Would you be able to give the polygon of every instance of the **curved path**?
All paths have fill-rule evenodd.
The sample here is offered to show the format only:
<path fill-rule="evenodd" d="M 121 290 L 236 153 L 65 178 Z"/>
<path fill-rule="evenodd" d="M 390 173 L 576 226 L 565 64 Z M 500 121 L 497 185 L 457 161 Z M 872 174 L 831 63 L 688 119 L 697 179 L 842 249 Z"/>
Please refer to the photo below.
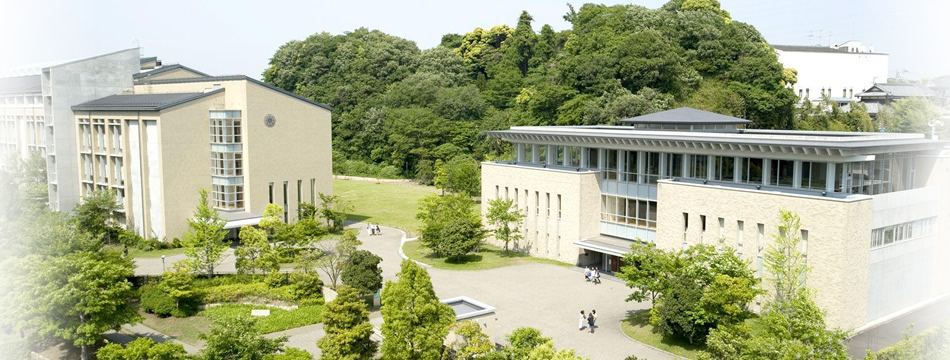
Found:
<path fill-rule="evenodd" d="M 495 342 L 504 342 L 504 335 L 519 327 L 528 326 L 540 329 L 545 336 L 553 338 L 557 348 L 574 348 L 579 355 L 595 360 L 621 360 L 630 355 L 636 355 L 642 359 L 673 359 L 673 355 L 632 340 L 620 331 L 620 321 L 633 311 L 650 308 L 648 303 L 632 303 L 624 301 L 629 291 L 622 282 L 607 280 L 598 285 L 585 282 L 580 269 L 546 264 L 525 264 L 486 270 L 464 271 L 427 268 L 437 295 L 441 298 L 467 296 L 496 307 Z M 364 243 L 360 247 L 379 255 L 382 259 L 384 281 L 394 280 L 402 259 L 399 255 L 400 241 L 403 235 L 399 230 L 383 227 L 383 236 L 368 236 L 364 224 L 354 224 L 354 228 L 360 229 L 359 239 Z M 578 330 L 578 314 L 581 309 L 588 311 L 596 308 L 598 315 L 598 327 L 594 334 Z"/>

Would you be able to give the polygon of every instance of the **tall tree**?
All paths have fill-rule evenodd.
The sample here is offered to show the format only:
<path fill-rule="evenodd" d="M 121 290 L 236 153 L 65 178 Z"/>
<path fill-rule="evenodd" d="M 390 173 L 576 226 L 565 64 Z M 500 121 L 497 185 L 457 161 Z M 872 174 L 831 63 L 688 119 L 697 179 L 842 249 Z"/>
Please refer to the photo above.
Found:
<path fill-rule="evenodd" d="M 482 358 L 494 350 L 494 346 L 489 340 L 488 336 L 482 332 L 481 327 L 476 321 L 469 320 L 455 323 L 452 327 L 455 335 L 455 339 L 449 346 L 455 353 L 454 360 L 470 360 Z"/>
<path fill-rule="evenodd" d="M 79 229 L 100 238 L 106 243 L 111 243 L 117 240 L 118 234 L 120 230 L 117 213 L 121 208 L 116 199 L 115 193 L 110 190 L 105 191 L 96 191 L 84 198 L 81 203 L 74 208 L 74 218 Z"/>
<path fill-rule="evenodd" d="M 325 220 L 327 224 L 327 228 L 331 231 L 339 231 L 343 226 L 346 219 L 346 214 L 351 208 L 348 202 L 339 195 L 329 195 L 321 193 L 318 195 L 321 201 L 319 213 Z"/>
<path fill-rule="evenodd" d="M 357 238 L 356 232 L 351 229 L 346 231 L 340 238 L 333 240 L 323 240 L 317 244 L 317 248 L 320 253 L 316 261 L 317 266 L 328 276 L 331 282 L 331 288 L 335 289 L 339 278 L 346 266 L 352 254 L 361 243 Z"/>
<path fill-rule="evenodd" d="M 199 202 L 192 218 L 188 220 L 189 230 L 183 237 L 182 244 L 186 255 L 193 269 L 197 272 L 206 274 L 208 278 L 213 276 L 215 267 L 221 263 L 223 253 L 228 249 L 228 244 L 223 241 L 227 233 L 224 229 L 225 221 L 220 218 L 218 211 L 209 205 L 207 189 L 200 189 L 199 194 Z"/>
<path fill-rule="evenodd" d="M 321 359 L 332 360 L 359 360 L 372 358 L 377 349 L 377 343 L 371 339 L 373 328 L 369 321 L 366 305 L 360 298 L 358 290 L 348 286 L 343 286 L 338 289 L 338 295 L 334 300 L 326 304 L 326 309 L 323 314 L 324 329 L 327 334 L 317 342 L 322 352 Z"/>
<path fill-rule="evenodd" d="M 774 302 L 778 307 L 778 311 L 787 312 L 781 307 L 790 304 L 791 300 L 797 298 L 799 293 L 805 289 L 805 278 L 809 269 L 807 265 L 805 254 L 800 250 L 801 244 L 801 221 L 798 215 L 786 209 L 781 209 L 779 216 L 778 233 L 771 236 L 773 241 L 768 247 L 763 257 L 765 267 L 768 271 L 768 279 L 774 287 Z"/>
<path fill-rule="evenodd" d="M 537 35 L 532 28 L 531 23 L 533 20 L 532 16 L 527 11 L 523 11 L 519 17 L 518 23 L 510 38 L 506 39 L 507 45 L 512 53 L 513 60 L 522 76 L 527 76 L 531 59 L 533 55 L 533 51 L 537 42 Z"/>
<path fill-rule="evenodd" d="M 436 195 L 429 196 L 420 201 L 420 212 L 415 216 L 423 222 L 420 231 L 422 244 L 432 250 L 438 256 L 456 259 L 470 252 L 477 250 L 484 238 L 485 234 L 480 218 L 473 210 L 472 200 L 467 195 L 455 194 L 440 197 Z"/>
<path fill-rule="evenodd" d="M 450 306 L 440 303 L 435 294 L 428 273 L 420 266 L 409 260 L 404 260 L 401 266 L 401 270 L 397 275 L 399 279 L 395 282 L 388 281 L 383 290 L 381 311 L 383 318 L 382 333 L 384 337 L 381 349 L 383 359 L 392 360 L 436 360 L 441 358 L 442 345 L 451 325 L 455 322 L 454 312 Z"/>
<path fill-rule="evenodd" d="M 498 198 L 489 200 L 489 208 L 486 217 L 496 239 L 504 242 L 504 249 L 506 253 L 510 242 L 514 242 L 516 246 L 523 237 L 520 227 L 525 217 L 524 213 L 516 207 L 512 199 L 506 199 Z"/>
<path fill-rule="evenodd" d="M 122 324 L 139 322 L 140 317 L 131 303 L 135 293 L 128 278 L 132 277 L 134 267 L 130 259 L 122 258 L 117 252 L 103 251 L 79 251 L 56 257 L 35 257 L 28 263 L 31 291 L 22 293 L 22 299 L 28 321 L 26 327 L 37 329 L 37 335 L 59 337 L 81 348 L 81 359 L 91 359 L 90 347 L 100 341 L 102 333 L 108 330 L 119 330 Z"/>
<path fill-rule="evenodd" d="M 242 245 L 235 249 L 234 253 L 236 260 L 235 266 L 237 271 L 242 274 L 247 273 L 254 275 L 260 270 L 265 273 L 279 269 L 279 257 L 276 249 L 274 249 L 268 241 L 266 232 L 262 230 L 249 225 L 246 225 L 241 228 L 239 237 Z"/>
<path fill-rule="evenodd" d="M 373 294 L 382 288 L 382 269 L 378 266 L 382 260 L 380 257 L 366 250 L 357 250 L 350 256 L 341 273 L 341 280 L 347 285 L 358 290 L 362 296 Z"/>
<path fill-rule="evenodd" d="M 655 304 L 657 297 L 669 287 L 669 278 L 670 270 L 673 264 L 672 254 L 658 248 L 653 244 L 639 242 L 631 245 L 631 251 L 623 256 L 624 265 L 618 275 L 619 278 L 625 281 L 627 286 L 634 290 L 628 297 L 626 301 L 634 301 L 641 302 L 647 300 L 651 301 L 651 305 Z"/>
<path fill-rule="evenodd" d="M 478 162 L 468 155 L 458 155 L 449 161 L 437 166 L 435 180 L 435 186 L 441 189 L 470 196 L 478 196 L 481 188 L 480 181 L 480 175 Z"/>

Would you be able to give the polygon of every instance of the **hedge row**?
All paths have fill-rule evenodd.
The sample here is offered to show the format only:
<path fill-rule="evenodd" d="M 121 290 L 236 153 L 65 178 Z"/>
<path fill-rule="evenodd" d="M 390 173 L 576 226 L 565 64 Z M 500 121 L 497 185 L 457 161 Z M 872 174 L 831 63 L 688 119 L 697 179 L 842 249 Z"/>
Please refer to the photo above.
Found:
<path fill-rule="evenodd" d="M 950 359 L 950 322 L 946 322 L 937 327 L 926 330 L 917 335 L 903 340 L 876 353 L 869 354 L 866 360 L 893 360 L 916 359 Z"/>

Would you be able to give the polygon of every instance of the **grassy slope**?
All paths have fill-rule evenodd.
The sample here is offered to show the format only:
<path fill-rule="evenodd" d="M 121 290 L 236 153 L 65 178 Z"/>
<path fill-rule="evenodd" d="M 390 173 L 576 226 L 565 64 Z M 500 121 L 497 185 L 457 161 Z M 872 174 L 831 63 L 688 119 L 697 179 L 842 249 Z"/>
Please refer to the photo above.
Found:
<path fill-rule="evenodd" d="M 422 246 L 419 241 L 409 241 L 404 244 L 403 249 L 406 255 L 410 258 L 433 266 L 437 268 L 451 270 L 481 270 L 513 265 L 531 263 L 539 263 L 552 264 L 562 266 L 571 267 L 572 265 L 553 260 L 534 257 L 522 253 L 512 252 L 506 253 L 500 248 L 489 245 L 483 245 L 481 252 L 464 256 L 458 261 L 454 262 L 450 262 L 443 258 L 437 258 L 432 255 L 430 250 Z"/>
<path fill-rule="evenodd" d="M 333 194 L 343 196 L 353 207 L 348 220 L 370 222 L 402 229 L 417 235 L 420 224 L 415 216 L 418 211 L 418 201 L 426 196 L 439 193 L 437 189 L 419 185 L 395 183 L 379 183 L 364 181 L 333 179 Z"/>

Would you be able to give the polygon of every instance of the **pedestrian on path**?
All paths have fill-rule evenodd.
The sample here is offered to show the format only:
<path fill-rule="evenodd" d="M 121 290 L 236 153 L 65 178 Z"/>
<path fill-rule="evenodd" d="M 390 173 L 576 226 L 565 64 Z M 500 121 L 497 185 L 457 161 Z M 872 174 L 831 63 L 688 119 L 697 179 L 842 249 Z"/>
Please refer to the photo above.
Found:
<path fill-rule="evenodd" d="M 583 331 L 586 327 L 586 318 L 584 310 L 581 310 L 580 312 L 579 325 L 579 330 Z"/>
<path fill-rule="evenodd" d="M 595 284 L 601 283 L 600 282 L 600 275 L 599 271 L 597 267 L 594 267 L 592 271 L 591 277 L 591 281 Z"/>
<path fill-rule="evenodd" d="M 373 225 L 368 223 L 367 226 L 367 234 L 371 236 L 375 234 L 374 233 Z"/>
<path fill-rule="evenodd" d="M 592 310 L 588 315 L 586 321 L 587 319 L 587 323 L 589 330 L 590 333 L 594 333 L 594 329 L 595 319 L 594 310 Z"/>
<path fill-rule="evenodd" d="M 381 229 L 378 223 L 374 225 L 376 235 L 381 235 Z"/>
<path fill-rule="evenodd" d="M 589 267 L 585 267 L 584 275 L 585 277 L 585 281 L 591 281 L 591 270 Z"/>

